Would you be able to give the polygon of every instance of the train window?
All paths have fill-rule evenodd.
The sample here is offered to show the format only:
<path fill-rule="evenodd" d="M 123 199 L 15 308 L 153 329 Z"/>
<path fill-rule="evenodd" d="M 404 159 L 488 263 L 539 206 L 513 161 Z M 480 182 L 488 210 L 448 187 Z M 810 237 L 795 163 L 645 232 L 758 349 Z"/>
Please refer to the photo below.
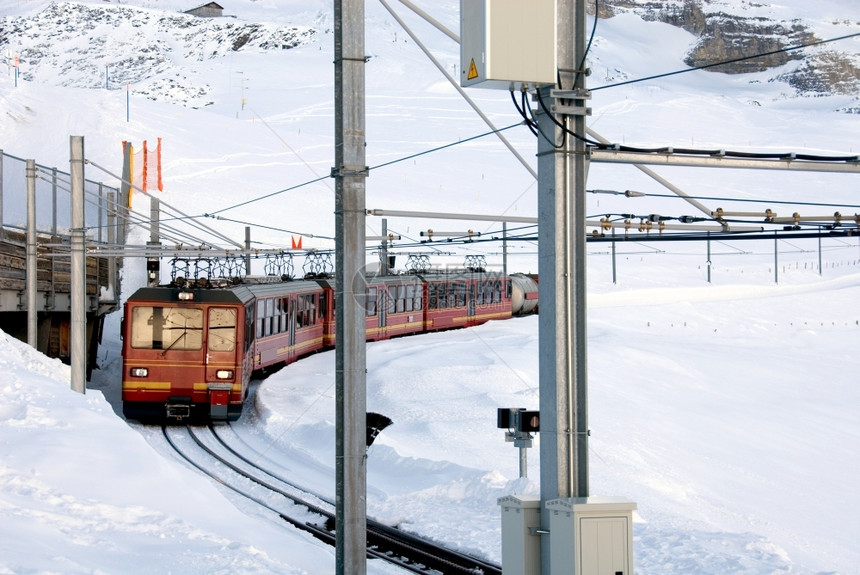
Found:
<path fill-rule="evenodd" d="M 265 336 L 270 336 L 274 333 L 273 329 L 274 321 L 274 313 L 275 303 L 274 298 L 265 298 L 265 309 L 264 332 Z"/>
<path fill-rule="evenodd" d="M 280 298 L 278 301 L 278 321 L 277 319 L 279 333 L 284 333 L 288 331 L 287 322 L 288 324 L 288 300 L 285 298 Z"/>
<path fill-rule="evenodd" d="M 465 307 L 466 290 L 466 286 L 465 282 L 456 282 L 453 284 L 456 301 L 456 307 Z"/>
<path fill-rule="evenodd" d="M 501 300 L 501 283 L 498 279 L 493 282 L 493 303 L 499 303 Z"/>
<path fill-rule="evenodd" d="M 212 351 L 232 351 L 235 349 L 236 337 L 236 309 L 230 308 L 218 308 L 214 307 L 209 309 L 208 334 L 207 333 L 208 349 Z"/>
<path fill-rule="evenodd" d="M 405 304 L 406 296 L 406 286 L 402 285 L 397 286 L 397 290 L 398 296 L 396 304 L 396 313 L 403 313 L 406 309 L 406 302 Z"/>
<path fill-rule="evenodd" d="M 320 296 L 319 302 L 320 304 L 318 308 L 319 312 L 319 319 L 324 319 L 326 315 L 326 310 L 328 303 L 327 297 L 324 291 Z"/>
<path fill-rule="evenodd" d="M 422 310 L 423 306 L 423 286 L 419 284 L 413 286 L 414 289 L 412 311 L 418 311 Z"/>
<path fill-rule="evenodd" d="M 299 328 L 305 327 L 306 324 L 305 319 L 305 301 L 303 295 L 298 295 L 296 301 L 296 327 Z"/>
<path fill-rule="evenodd" d="M 197 350 L 202 348 L 203 312 L 200 308 L 144 306 L 136 306 L 132 308 L 131 331 L 131 344 L 133 348 L 150 349 L 156 349 Z"/>
<path fill-rule="evenodd" d="M 447 291 L 448 287 L 446 283 L 439 283 L 438 286 L 438 305 L 439 309 L 446 309 L 448 306 L 448 295 Z"/>
<path fill-rule="evenodd" d="M 303 294 L 298 296 L 298 321 L 300 327 L 306 327 L 315 324 L 315 311 L 316 309 L 315 294 Z"/>
<path fill-rule="evenodd" d="M 410 312 L 414 310 L 414 302 L 416 287 L 413 283 L 405 286 L 404 287 L 405 292 L 404 297 L 405 298 L 404 305 L 404 311 Z"/>
<path fill-rule="evenodd" d="M 265 301 L 261 299 L 257 300 L 256 327 L 256 337 L 261 339 L 264 335 L 265 311 Z"/>
<path fill-rule="evenodd" d="M 505 280 L 506 286 L 506 291 L 505 291 L 507 299 L 511 299 L 512 295 L 512 281 L 509 277 Z"/>
<path fill-rule="evenodd" d="M 391 314 L 396 313 L 397 309 L 398 293 L 398 286 L 389 286 L 387 293 L 388 293 L 388 301 L 387 305 L 388 313 Z"/>
<path fill-rule="evenodd" d="M 480 306 L 484 303 L 484 295 L 485 283 L 483 280 L 479 280 L 477 283 L 476 304 Z"/>
<path fill-rule="evenodd" d="M 367 292 L 366 311 L 366 316 L 375 316 L 377 313 L 376 309 L 377 303 L 377 287 L 370 287 Z"/>
<path fill-rule="evenodd" d="M 428 305 L 429 309 L 437 309 L 438 307 L 437 284 L 431 282 L 427 284 L 428 300 Z"/>

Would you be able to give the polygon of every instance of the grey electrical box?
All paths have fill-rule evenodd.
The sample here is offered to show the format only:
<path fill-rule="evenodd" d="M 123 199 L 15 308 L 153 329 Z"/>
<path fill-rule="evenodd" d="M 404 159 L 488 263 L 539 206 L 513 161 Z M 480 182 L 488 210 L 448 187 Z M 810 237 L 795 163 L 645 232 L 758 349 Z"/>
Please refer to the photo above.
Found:
<path fill-rule="evenodd" d="M 524 85 L 553 85 L 557 84 L 556 47 L 556 0 L 460 0 L 461 28 L 461 86 L 518 90 Z"/>
<path fill-rule="evenodd" d="M 540 575 L 540 537 L 536 532 L 540 525 L 540 495 L 511 495 L 497 499 L 501 509 L 502 545 L 502 561 L 503 575 Z"/>
<path fill-rule="evenodd" d="M 620 498 L 608 497 L 554 499 L 546 502 L 546 511 L 549 515 L 551 573 L 555 575 L 563 573 L 577 575 L 633 575 L 632 511 L 636 509 L 636 504 Z"/>

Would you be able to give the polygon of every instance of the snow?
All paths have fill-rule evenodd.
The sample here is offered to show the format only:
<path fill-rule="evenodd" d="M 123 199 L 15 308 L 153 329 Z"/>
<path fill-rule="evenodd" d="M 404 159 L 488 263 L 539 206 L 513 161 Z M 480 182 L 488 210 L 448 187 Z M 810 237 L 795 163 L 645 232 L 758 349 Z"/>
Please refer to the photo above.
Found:
<path fill-rule="evenodd" d="M 710 273 L 703 244 L 618 243 L 615 283 L 609 244 L 588 245 L 588 354 L 591 493 L 635 500 L 636 574 L 846 575 L 860 573 L 859 429 L 856 424 L 860 278 L 857 238 L 824 241 L 820 271 L 816 239 L 782 243 L 776 263 L 772 241 L 712 243 Z M 158 431 L 119 417 L 119 314 L 112 315 L 86 395 L 69 391 L 69 369 L 0 332 L 0 573 L 332 573 L 335 551 L 209 481 L 168 453 Z M 324 1 L 243 0 L 224 6 L 238 21 L 316 28 L 313 40 L 294 49 L 272 51 L 255 47 L 206 60 L 172 55 L 169 66 L 141 83 L 177 78 L 189 92 L 205 83 L 210 106 L 177 105 L 184 93 L 164 92 L 154 101 L 133 85 L 128 123 L 125 89 L 96 89 L 100 64 L 18 82 L 0 74 L 0 149 L 65 169 L 69 135 L 85 135 L 87 157 L 119 172 L 119 141 L 164 138 L 164 199 L 191 214 L 223 212 L 205 222 L 239 239 L 248 223 L 259 246 L 284 246 L 289 234 L 270 227 L 306 233 L 305 247 L 332 247 L 333 184 L 325 180 L 236 208 L 230 206 L 327 175 L 333 162 L 331 7 Z M 496 407 L 538 407 L 537 317 L 530 317 L 368 345 L 368 409 L 393 418 L 368 451 L 368 512 L 372 517 L 497 562 L 501 560 L 498 497 L 539 491 L 539 435 L 528 459 L 528 478 L 518 478 L 518 452 L 495 426 Z M 835 112 L 857 102 L 848 97 L 798 98 L 765 74 L 740 77 L 700 72 L 593 93 L 591 127 L 617 143 L 833 154 L 857 153 L 858 115 Z M 368 165 L 375 166 L 488 131 L 381 7 L 368 2 Z M 262 459 L 320 496 L 334 496 L 334 355 L 324 352 L 284 369 L 258 384 L 237 428 Z M 536 215 L 536 186 L 527 171 L 492 136 L 370 172 L 368 208 Z M 684 169 L 661 171 L 661 175 L 716 209 L 772 208 L 781 214 L 856 213 L 856 176 Z M 692 36 L 627 14 L 599 23 L 593 58 L 594 86 L 678 69 Z M 750 15 L 806 20 L 823 29 L 855 30 L 849 0 L 814 3 L 785 0 L 778 4 L 719 2 Z M 699 214 L 678 199 L 588 195 L 588 213 Z M 633 168 L 593 164 L 588 188 L 667 192 Z M 468 91 L 500 128 L 518 122 L 507 93 Z M 404 10 L 405 17 L 450 71 L 458 65 L 457 47 Z M 472 225 L 481 232 L 497 232 L 497 225 L 391 218 L 388 229 L 416 239 L 420 230 Z M 510 270 L 536 272 L 536 245 L 512 245 Z M 139 0 L 122 6 L 142 8 L 150 17 L 189 8 L 176 0 Z M 0 15 L 33 17 L 50 3 L 0 0 Z M 122 285 L 127 294 L 144 281 L 144 262 L 128 258 Z M 532 160 L 536 145 L 525 128 L 505 132 L 524 156 Z M 439 2 L 433 16 L 456 29 L 457 2 Z M 456 262 L 485 248 L 436 245 Z M 394 573 L 393 569 L 371 560 L 369 573 Z M 87 177 L 117 184 L 88 165 Z M 137 195 L 134 208 L 148 215 L 148 203 Z M 379 233 L 379 220 L 368 219 L 368 233 Z M 142 27 L 140 43 L 156 36 Z M 120 62 L 121 49 L 102 57 Z M 63 47 L 86 47 L 66 38 Z"/>

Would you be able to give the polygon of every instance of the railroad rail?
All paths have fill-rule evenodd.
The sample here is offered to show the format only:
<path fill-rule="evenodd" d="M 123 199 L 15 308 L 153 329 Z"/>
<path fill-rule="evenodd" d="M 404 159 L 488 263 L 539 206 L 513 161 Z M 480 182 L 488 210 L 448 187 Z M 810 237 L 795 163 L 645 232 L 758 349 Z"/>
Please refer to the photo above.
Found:
<path fill-rule="evenodd" d="M 271 511 L 288 523 L 331 545 L 335 545 L 335 522 L 334 503 L 307 491 L 261 466 L 232 447 L 225 440 L 211 423 L 208 427 L 162 425 L 162 433 L 170 446 L 179 456 L 204 474 L 236 493 Z M 442 547 L 434 543 L 392 527 L 368 519 L 367 526 L 367 558 L 379 558 L 414 573 L 472 574 L 502 575 L 500 566 Z M 183 448 L 175 437 L 181 430 L 185 432 L 208 461 L 215 461 L 230 469 L 234 474 L 214 472 L 215 465 L 208 466 Z M 253 496 L 240 485 L 248 480 L 290 503 L 282 509 L 261 497 Z M 306 513 L 288 509 L 294 505 L 319 517 L 317 521 L 307 521 Z"/>

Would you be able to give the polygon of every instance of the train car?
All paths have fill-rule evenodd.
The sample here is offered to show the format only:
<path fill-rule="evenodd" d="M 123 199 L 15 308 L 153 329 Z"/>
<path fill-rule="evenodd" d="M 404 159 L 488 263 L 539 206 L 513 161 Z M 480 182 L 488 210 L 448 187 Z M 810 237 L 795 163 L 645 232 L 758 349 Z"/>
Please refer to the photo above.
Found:
<path fill-rule="evenodd" d="M 291 363 L 297 359 L 315 352 L 325 347 L 324 338 L 326 320 L 331 315 L 327 312 L 331 299 L 330 288 L 325 288 L 315 281 L 295 281 L 248 286 L 256 301 L 255 336 L 252 348 L 252 365 L 254 371 L 260 371 L 270 366 Z"/>
<path fill-rule="evenodd" d="M 254 342 L 254 316 L 255 296 L 247 286 L 237 286 L 227 289 L 210 289 L 204 284 L 140 288 L 126 302 L 122 328 L 123 346 L 123 374 L 122 389 L 123 411 L 127 418 L 140 420 L 189 418 L 234 419 L 239 417 L 250 379 L 252 355 L 250 351 Z"/>
<path fill-rule="evenodd" d="M 373 278 L 368 280 L 365 304 L 367 340 L 374 341 L 418 333 L 424 330 L 425 319 L 424 292 L 424 284 L 418 276 L 384 276 Z"/>
<path fill-rule="evenodd" d="M 432 331 L 474 326 L 490 320 L 511 318 L 512 314 L 512 306 L 511 302 L 513 285 L 509 277 L 501 275 L 482 273 L 466 273 L 464 274 L 426 274 L 422 276 L 425 284 L 427 308 L 425 313 L 424 326 L 425 331 Z"/>

